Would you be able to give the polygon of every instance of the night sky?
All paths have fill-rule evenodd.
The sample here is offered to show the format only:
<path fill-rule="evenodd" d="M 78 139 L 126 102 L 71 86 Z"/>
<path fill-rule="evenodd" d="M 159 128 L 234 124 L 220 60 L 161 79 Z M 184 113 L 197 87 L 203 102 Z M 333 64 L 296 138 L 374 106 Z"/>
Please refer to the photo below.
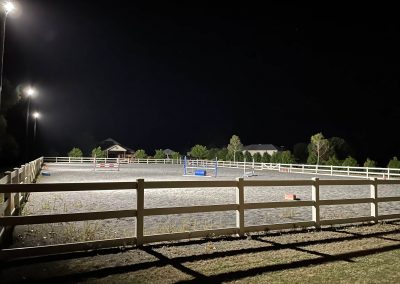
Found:
<path fill-rule="evenodd" d="M 19 0 L 21 15 L 7 19 L 4 76 L 14 84 L 29 82 L 40 91 L 33 105 L 42 112 L 39 128 L 40 143 L 48 151 L 55 150 L 63 154 L 83 141 L 99 141 L 110 137 L 133 149 L 143 148 L 150 152 L 157 148 L 169 148 L 184 152 L 196 143 L 219 147 L 227 145 L 232 134 L 238 134 L 244 144 L 269 143 L 286 146 L 289 150 L 297 142 L 308 142 L 312 134 L 323 132 L 326 137 L 339 136 L 349 142 L 357 152 L 357 158 L 362 162 L 367 156 L 385 164 L 392 157 L 400 154 L 398 127 L 400 120 L 399 84 L 400 62 L 399 30 L 395 21 L 397 10 L 392 7 L 364 7 L 267 6 L 226 4 L 219 6 L 197 2 L 189 4 L 152 4 L 146 7 L 136 1 L 95 1 Z"/>

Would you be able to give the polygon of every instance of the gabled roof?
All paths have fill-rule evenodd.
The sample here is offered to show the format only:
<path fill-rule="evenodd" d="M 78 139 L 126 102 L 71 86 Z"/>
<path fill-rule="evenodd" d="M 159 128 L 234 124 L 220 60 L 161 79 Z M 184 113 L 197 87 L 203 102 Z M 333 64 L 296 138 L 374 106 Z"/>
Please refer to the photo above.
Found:
<path fill-rule="evenodd" d="M 244 147 L 243 148 L 244 151 L 248 150 L 263 151 L 261 150 L 268 151 L 282 151 L 281 147 L 276 146 L 272 144 L 252 144 Z"/>
<path fill-rule="evenodd" d="M 126 152 L 127 150 L 127 149 L 120 145 L 114 145 L 110 147 L 105 150 L 109 152 L 111 151 L 120 152 Z"/>
<path fill-rule="evenodd" d="M 133 153 L 134 151 L 128 147 L 122 146 L 122 144 L 115 140 L 111 138 L 107 138 L 99 143 L 98 146 L 100 146 L 102 150 L 108 150 L 112 147 L 116 145 L 120 146 L 127 150 L 128 152 Z"/>

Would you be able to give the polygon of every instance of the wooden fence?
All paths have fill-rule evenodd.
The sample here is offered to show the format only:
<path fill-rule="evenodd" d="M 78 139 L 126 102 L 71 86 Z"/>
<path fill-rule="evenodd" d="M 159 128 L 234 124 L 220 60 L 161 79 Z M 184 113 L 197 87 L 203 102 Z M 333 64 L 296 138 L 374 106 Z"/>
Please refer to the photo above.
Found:
<path fill-rule="evenodd" d="M 364 167 L 336 166 L 316 165 L 296 164 L 262 163 L 225 161 L 219 160 L 216 165 L 221 168 L 254 169 L 255 171 L 270 170 L 291 173 L 296 173 L 316 175 L 324 175 L 344 177 L 369 178 L 376 177 L 380 179 L 400 179 L 400 169 L 392 168 Z M 96 162 L 101 163 L 141 164 L 183 164 L 183 159 L 141 159 L 96 158 Z M 45 157 L 44 161 L 49 163 L 72 164 L 77 164 L 94 163 L 94 158 L 90 157 Z M 205 160 L 190 160 L 191 165 L 215 167 L 214 166 L 215 161 Z"/>
<path fill-rule="evenodd" d="M 46 215 L 26 216 L 15 216 L 7 215 L 0 218 L 0 226 L 8 226 L 79 221 L 105 219 L 135 217 L 136 221 L 135 236 L 128 238 L 122 238 L 72 243 L 10 249 L 1 249 L 0 254 L 0 259 L 5 260 L 22 257 L 28 257 L 68 252 L 89 250 L 130 245 L 138 246 L 149 243 L 221 235 L 230 235 L 235 234 L 242 235 L 251 232 L 307 227 L 318 227 L 326 225 L 366 222 L 378 222 L 379 220 L 396 219 L 400 218 L 400 214 L 381 215 L 378 211 L 378 203 L 400 201 L 400 196 L 384 197 L 378 197 L 378 185 L 400 185 L 400 180 L 380 180 L 376 178 L 367 180 L 362 179 L 354 180 L 321 180 L 317 178 L 302 180 L 245 180 L 240 177 L 236 180 L 225 181 L 221 180 L 193 181 L 146 181 L 140 178 L 134 182 L 86 183 L 34 184 L 0 184 L 0 192 L 9 195 L 16 192 L 39 192 L 125 190 L 136 190 L 136 209 Z M 222 211 L 236 211 L 236 226 L 228 228 L 149 235 L 144 235 L 144 217 L 156 215 L 185 214 L 205 212 L 219 212 Z M 144 208 L 144 190 L 176 188 L 235 188 L 236 202 L 231 204 L 221 204 L 201 206 L 174 207 L 164 208 Z M 268 208 L 286 208 L 289 207 L 312 207 L 312 220 L 296 222 L 289 223 L 263 224 L 252 226 L 245 225 L 244 215 L 246 210 Z M 283 186 L 310 187 L 312 200 L 296 201 L 246 203 L 244 198 L 246 187 L 262 187 Z M 319 199 L 320 186 L 348 186 L 350 185 L 361 185 L 370 186 L 370 198 L 324 200 Z M 320 207 L 328 205 L 361 204 L 363 203 L 370 204 L 370 215 L 366 217 L 355 216 L 351 218 L 324 220 L 320 218 Z"/>
<path fill-rule="evenodd" d="M 29 184 L 35 181 L 36 177 L 39 173 L 43 162 L 43 157 L 42 157 L 23 165 L 19 168 L 14 168 L 14 170 L 5 172 L 5 176 L 0 179 L 0 186 L 11 184 Z M 0 218 L 5 217 L 17 215 L 19 214 L 21 208 L 27 200 L 29 195 L 29 191 L 25 190 L 19 190 L 21 191 L 3 193 L 5 192 L 0 192 Z M 0 245 L 7 232 L 6 228 L 0 224 Z"/>

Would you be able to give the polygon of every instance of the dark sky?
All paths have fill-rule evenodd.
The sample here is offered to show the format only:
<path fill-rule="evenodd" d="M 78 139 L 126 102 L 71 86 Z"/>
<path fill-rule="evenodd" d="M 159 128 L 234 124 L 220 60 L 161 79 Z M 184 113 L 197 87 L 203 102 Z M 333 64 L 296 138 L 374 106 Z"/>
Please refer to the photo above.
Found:
<path fill-rule="evenodd" d="M 400 120 L 399 86 L 400 70 L 399 54 L 400 49 L 396 10 L 392 7 L 353 7 L 267 6 L 226 4 L 219 6 L 198 2 L 189 4 L 153 3 L 146 7 L 136 1 L 94 1 L 20 0 L 21 15 L 8 19 L 4 75 L 14 83 L 31 82 L 40 91 L 35 105 L 43 114 L 40 124 L 40 140 L 48 149 L 53 148 L 62 153 L 70 149 L 79 140 L 93 136 L 97 141 L 110 137 L 134 149 L 170 148 L 183 151 L 198 143 L 208 145 L 222 146 L 227 144 L 232 134 L 238 134 L 244 144 L 271 143 L 291 148 L 296 142 L 308 142 L 311 135 L 322 131 L 326 137 L 341 136 L 356 149 L 359 160 L 367 156 L 385 163 L 387 159 L 400 154 L 398 127 Z"/>

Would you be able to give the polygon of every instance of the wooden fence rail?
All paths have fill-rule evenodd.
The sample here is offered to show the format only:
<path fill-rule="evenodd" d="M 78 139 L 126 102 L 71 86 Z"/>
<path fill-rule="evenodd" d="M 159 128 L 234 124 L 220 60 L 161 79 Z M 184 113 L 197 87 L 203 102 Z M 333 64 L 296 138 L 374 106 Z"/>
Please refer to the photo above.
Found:
<path fill-rule="evenodd" d="M 216 166 L 222 168 L 253 169 L 256 171 L 271 170 L 289 173 L 296 173 L 316 175 L 324 175 L 344 177 L 370 178 L 389 179 L 400 179 L 400 169 L 394 168 L 362 167 L 338 166 L 315 165 L 297 164 L 262 163 L 252 162 L 240 162 L 226 161 L 218 160 Z M 143 159 L 117 158 L 96 158 L 96 162 L 101 163 L 141 164 L 183 164 L 183 159 L 153 159 L 149 158 Z M 94 163 L 94 158 L 90 157 L 44 157 L 44 162 L 63 164 L 83 164 Z M 214 167 L 215 161 L 205 160 L 189 160 L 192 166 L 205 167 Z"/>
<path fill-rule="evenodd" d="M 14 184 L 18 185 L 23 184 L 29 184 L 35 181 L 36 178 L 40 171 L 43 161 L 43 157 L 42 157 L 30 162 L 23 165 L 19 168 L 14 168 L 14 170 L 5 172 L 5 176 L 0 179 L 0 185 L 9 185 Z M 30 191 L 22 190 L 11 192 L 0 192 L 0 217 L 14 216 L 19 214 L 22 207 L 27 200 Z M 2 241 L 7 233 L 7 227 L 0 225 L 0 245 Z"/>
<path fill-rule="evenodd" d="M 10 249 L 1 249 L 0 254 L 0 259 L 5 260 L 22 257 L 26 257 L 121 246 L 128 245 L 140 246 L 147 243 L 203 237 L 218 235 L 238 235 L 242 236 L 246 233 L 252 232 L 305 227 L 318 227 L 326 225 L 366 222 L 378 222 L 378 220 L 399 219 L 400 214 L 379 214 L 378 203 L 400 201 L 400 196 L 378 197 L 378 186 L 386 184 L 400 185 L 400 180 L 379 180 L 375 178 L 367 180 L 320 180 L 316 178 L 309 180 L 246 180 L 239 178 L 235 180 L 222 181 L 218 180 L 196 181 L 151 181 L 147 182 L 143 179 L 139 179 L 134 182 L 84 183 L 34 184 L 0 184 L 0 193 L 9 194 L 17 192 L 42 192 L 112 190 L 136 190 L 136 209 L 47 215 L 19 216 L 7 215 L 0 217 L 0 226 L 8 226 L 62 222 L 132 217 L 136 217 L 135 237 L 112 239 L 84 242 Z M 183 214 L 206 212 L 219 212 L 222 211 L 236 211 L 236 227 L 162 234 L 144 235 L 144 217 L 156 215 Z M 145 190 L 164 188 L 213 188 L 222 187 L 235 188 L 236 196 L 236 202 L 231 204 L 218 204 L 198 206 L 155 208 L 144 208 L 144 194 Z M 306 207 L 312 208 L 312 220 L 298 222 L 267 224 L 262 224 L 246 226 L 244 216 L 246 210 L 267 208 Z M 270 202 L 246 203 L 244 198 L 246 188 L 255 186 L 260 187 L 283 186 L 293 186 L 310 187 L 312 199 L 305 201 L 292 201 Z M 370 185 L 370 198 L 320 200 L 320 187 L 333 185 L 339 186 L 354 185 Z M 351 218 L 325 220 L 320 218 L 320 207 L 328 205 L 359 204 L 363 203 L 370 204 L 370 215 L 366 217 L 355 216 Z"/>

